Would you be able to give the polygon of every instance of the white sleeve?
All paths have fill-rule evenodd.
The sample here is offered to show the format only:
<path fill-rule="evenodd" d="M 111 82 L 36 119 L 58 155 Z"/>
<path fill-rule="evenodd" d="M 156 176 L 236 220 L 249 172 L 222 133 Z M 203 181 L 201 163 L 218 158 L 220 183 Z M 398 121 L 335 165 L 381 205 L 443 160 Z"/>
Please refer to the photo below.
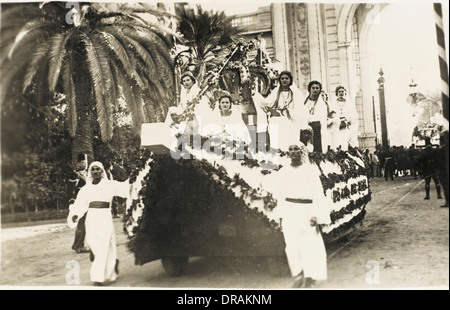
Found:
<path fill-rule="evenodd" d="M 273 106 L 276 99 L 279 87 L 276 87 L 276 88 L 272 90 L 268 96 L 264 98 L 260 93 L 256 92 L 254 96 L 253 94 L 253 99 L 256 107 L 256 105 L 259 105 L 261 107 L 271 107 Z"/>
<path fill-rule="evenodd" d="M 263 132 L 267 131 L 268 120 L 267 119 L 267 115 L 262 109 L 262 105 L 260 101 L 260 100 L 264 100 L 264 99 L 261 94 L 258 93 L 253 97 L 254 105 L 257 115 L 257 132 Z"/>
<path fill-rule="evenodd" d="M 70 228 L 75 228 L 77 225 L 79 219 L 87 212 L 89 205 L 89 201 L 88 192 L 86 186 L 83 186 L 78 193 L 74 203 L 70 205 L 69 206 L 69 213 L 67 217 L 67 223 Z M 72 217 L 76 215 L 78 217 L 76 221 L 74 222 L 72 221 Z"/>
<path fill-rule="evenodd" d="M 131 185 L 129 183 L 129 179 L 128 179 L 124 181 L 118 181 L 112 180 L 110 181 L 111 185 L 111 189 L 112 188 L 114 192 L 114 196 L 118 196 L 124 198 L 129 198 L 130 196 Z"/>

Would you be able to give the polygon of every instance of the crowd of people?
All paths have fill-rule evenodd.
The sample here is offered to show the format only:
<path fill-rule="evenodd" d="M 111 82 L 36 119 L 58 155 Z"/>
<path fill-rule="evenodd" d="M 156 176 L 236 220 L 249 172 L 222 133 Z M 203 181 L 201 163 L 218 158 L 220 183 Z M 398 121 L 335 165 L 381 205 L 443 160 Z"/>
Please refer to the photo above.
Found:
<path fill-rule="evenodd" d="M 257 116 L 256 131 L 259 137 L 265 133 L 266 137 L 264 142 L 268 148 L 273 148 L 287 152 L 293 133 L 298 141 L 307 146 L 309 152 L 326 152 L 331 149 L 336 150 L 347 150 L 349 146 L 358 147 L 358 119 L 355 106 L 348 96 L 346 88 L 340 84 L 335 91 L 336 99 L 330 101 L 320 81 L 312 80 L 308 86 L 308 92 L 306 96 L 296 85 L 290 71 L 281 71 L 276 81 L 276 86 L 265 97 L 253 88 L 252 97 Z M 238 100 L 232 101 L 231 95 L 225 90 L 220 89 L 212 93 L 219 93 L 226 94 L 218 98 L 213 98 L 214 104 L 210 104 L 211 98 L 203 94 L 195 78 L 191 72 L 187 71 L 181 77 L 181 84 L 180 99 L 177 105 L 169 108 L 166 124 L 171 125 L 175 120 L 184 124 L 186 136 L 195 132 L 204 136 L 211 135 L 221 135 L 225 133 L 230 136 L 250 142 L 251 136 L 247 127 L 243 126 L 241 108 Z M 221 107 L 220 99 L 228 100 L 231 108 L 224 112 Z M 191 109 L 193 113 L 183 114 L 187 109 Z M 311 132 L 313 135 L 303 135 L 302 132 Z M 223 116 L 228 113 L 228 117 Z"/>
<path fill-rule="evenodd" d="M 425 147 L 417 147 L 413 144 L 409 147 L 399 146 L 387 147 L 383 148 L 379 147 L 372 154 L 368 149 L 364 153 L 364 160 L 367 168 L 369 178 L 382 177 L 387 181 L 393 181 L 397 178 L 409 176 L 414 177 L 414 179 L 423 179 L 425 183 L 425 195 L 424 200 L 430 200 L 431 181 L 433 181 L 436 191 L 436 199 L 445 199 L 445 203 L 441 207 L 448 207 L 448 165 L 447 167 L 448 157 L 445 153 L 446 144 L 448 139 L 448 130 L 441 135 L 441 141 L 440 146 L 432 146 L 429 140 L 425 142 Z M 442 195 L 442 190 L 444 193 L 444 198 Z"/>

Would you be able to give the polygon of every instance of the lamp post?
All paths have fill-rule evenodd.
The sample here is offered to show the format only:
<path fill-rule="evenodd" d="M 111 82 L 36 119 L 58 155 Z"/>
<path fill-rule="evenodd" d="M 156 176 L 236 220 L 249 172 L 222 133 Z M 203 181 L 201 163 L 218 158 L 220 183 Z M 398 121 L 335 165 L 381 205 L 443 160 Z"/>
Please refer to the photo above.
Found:
<path fill-rule="evenodd" d="M 379 97 L 380 110 L 381 130 L 382 139 L 381 143 L 383 147 L 388 147 L 389 145 L 387 127 L 386 112 L 385 99 L 384 86 L 385 78 L 383 77 L 384 73 L 381 67 L 379 73 L 380 76 L 377 81 L 379 85 L 378 89 Z"/>

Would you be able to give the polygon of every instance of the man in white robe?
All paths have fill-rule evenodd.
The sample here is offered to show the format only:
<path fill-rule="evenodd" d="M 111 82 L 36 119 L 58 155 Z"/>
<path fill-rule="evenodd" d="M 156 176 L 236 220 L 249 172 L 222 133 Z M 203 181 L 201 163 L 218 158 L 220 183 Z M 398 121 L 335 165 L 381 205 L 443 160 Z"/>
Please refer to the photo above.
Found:
<path fill-rule="evenodd" d="M 111 203 L 114 196 L 128 198 L 130 185 L 127 181 L 121 182 L 107 179 L 105 168 L 102 163 L 95 161 L 89 165 L 88 173 L 87 184 L 80 189 L 74 203 L 69 206 L 69 214 L 67 219 L 69 227 L 74 228 L 77 226 L 77 222 L 86 212 L 86 242 L 91 251 L 91 259 L 92 263 L 90 271 L 90 278 L 94 285 L 102 285 L 116 280 L 118 273 L 118 264 L 116 242 L 111 210 Z"/>
<path fill-rule="evenodd" d="M 291 165 L 283 168 L 273 174 L 270 185 L 265 188 L 271 187 L 277 200 L 277 211 L 281 220 L 281 225 L 286 245 L 285 250 L 292 277 L 296 278 L 292 287 L 312 287 L 316 280 L 327 280 L 327 258 L 326 251 L 321 233 L 320 225 L 330 224 L 330 203 L 325 197 L 320 179 L 320 173 L 317 166 L 310 163 L 307 149 L 302 143 L 290 145 L 288 153 L 291 159 Z"/>

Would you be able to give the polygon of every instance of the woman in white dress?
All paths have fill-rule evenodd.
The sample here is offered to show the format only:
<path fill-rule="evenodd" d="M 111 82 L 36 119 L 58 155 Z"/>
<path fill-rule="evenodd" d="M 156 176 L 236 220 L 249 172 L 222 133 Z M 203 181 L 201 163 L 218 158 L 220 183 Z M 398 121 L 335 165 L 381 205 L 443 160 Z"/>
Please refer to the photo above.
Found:
<path fill-rule="evenodd" d="M 181 75 L 181 81 L 180 100 L 177 106 L 170 107 L 166 118 L 165 123 L 170 126 L 175 119 L 179 116 L 188 108 L 189 104 L 197 101 L 197 97 L 200 92 L 200 88 L 199 88 L 195 78 L 191 72 L 187 71 Z M 186 120 L 181 120 L 186 122 L 186 127 L 185 132 L 189 134 L 193 134 L 196 128 L 197 124 L 195 119 L 193 118 Z"/>
<path fill-rule="evenodd" d="M 265 99 L 261 94 L 257 93 L 253 96 L 255 106 L 259 106 L 266 112 L 268 119 L 268 129 L 270 146 L 274 148 L 278 148 L 283 151 L 287 151 L 293 133 L 300 141 L 300 129 L 306 126 L 306 121 L 307 113 L 304 106 L 304 97 L 302 93 L 293 82 L 292 74 L 288 71 L 282 71 L 279 75 L 279 84 Z M 257 123 L 261 123 L 259 119 Z"/>
<path fill-rule="evenodd" d="M 335 93 L 337 97 L 333 105 L 333 109 L 336 113 L 333 118 L 334 120 L 331 126 L 331 145 L 333 149 L 339 149 L 346 151 L 348 150 L 348 146 L 357 147 L 358 145 L 357 135 L 358 125 L 358 116 L 354 103 L 347 97 L 347 92 L 344 86 L 341 85 L 336 88 Z"/>
<path fill-rule="evenodd" d="M 242 114 L 238 105 L 232 105 L 232 97 L 228 94 L 224 94 L 219 97 L 218 104 L 218 110 L 216 110 L 217 119 L 217 123 L 221 129 L 221 133 L 230 139 L 234 140 L 239 141 L 249 142 L 250 136 L 246 125 L 242 118 Z"/>
<path fill-rule="evenodd" d="M 325 153 L 329 144 L 329 134 L 327 129 L 328 121 L 328 116 L 330 112 L 329 106 L 322 96 L 322 85 L 319 81 L 313 80 L 308 85 L 308 90 L 309 94 L 305 101 L 304 100 L 304 105 L 307 110 L 308 120 L 308 125 L 312 128 L 313 132 L 313 136 L 314 152 L 321 152 Z"/>
<path fill-rule="evenodd" d="M 199 134 L 204 135 L 203 128 L 209 124 L 213 123 L 215 121 L 213 111 L 209 104 L 209 100 L 207 95 L 199 96 L 201 91 L 195 78 L 191 72 L 187 71 L 181 75 L 181 81 L 180 100 L 177 107 L 170 107 L 165 122 L 169 127 L 173 122 L 173 121 L 186 111 L 191 105 L 195 106 L 192 110 L 193 113 L 188 119 L 180 120 L 180 124 L 185 124 L 184 134 L 189 135 Z"/>
<path fill-rule="evenodd" d="M 114 230 L 111 209 L 111 203 L 114 196 L 128 198 L 129 194 L 129 182 L 126 181 L 122 182 L 108 179 L 106 173 L 104 166 L 101 162 L 95 161 L 89 165 L 88 173 L 87 184 L 81 188 L 74 203 L 69 208 L 70 211 L 67 219 L 69 227 L 73 228 L 77 226 L 77 222 L 86 212 L 86 242 L 90 249 L 92 265 L 90 271 L 90 278 L 94 285 L 101 285 L 106 283 L 115 281 L 118 274 L 118 264 L 115 233 Z"/>

